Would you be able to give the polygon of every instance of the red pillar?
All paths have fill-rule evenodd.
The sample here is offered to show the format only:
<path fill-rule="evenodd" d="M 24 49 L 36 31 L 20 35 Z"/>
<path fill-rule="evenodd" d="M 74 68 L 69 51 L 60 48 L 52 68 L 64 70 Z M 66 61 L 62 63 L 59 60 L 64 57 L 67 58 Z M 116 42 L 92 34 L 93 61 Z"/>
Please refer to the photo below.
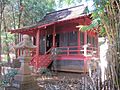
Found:
<path fill-rule="evenodd" d="M 56 34 L 55 30 L 55 26 L 54 24 L 53 33 L 53 47 L 57 46 L 55 44 L 55 38 Z"/>
<path fill-rule="evenodd" d="M 36 37 L 36 47 L 37 45 L 36 51 L 36 55 L 39 55 L 39 52 L 40 48 L 39 50 L 40 46 L 40 30 L 37 30 Z"/>
<path fill-rule="evenodd" d="M 84 45 L 88 44 L 87 43 L 87 31 L 85 31 L 84 38 Z"/>
<path fill-rule="evenodd" d="M 38 28 L 36 35 L 36 47 L 37 45 L 36 52 L 36 56 L 37 58 L 35 62 L 36 62 L 36 66 L 35 64 L 36 68 L 38 67 L 39 59 L 40 46 L 40 30 Z"/>
<path fill-rule="evenodd" d="M 80 54 L 80 30 L 78 30 L 78 51 L 79 49 L 78 54 Z"/>

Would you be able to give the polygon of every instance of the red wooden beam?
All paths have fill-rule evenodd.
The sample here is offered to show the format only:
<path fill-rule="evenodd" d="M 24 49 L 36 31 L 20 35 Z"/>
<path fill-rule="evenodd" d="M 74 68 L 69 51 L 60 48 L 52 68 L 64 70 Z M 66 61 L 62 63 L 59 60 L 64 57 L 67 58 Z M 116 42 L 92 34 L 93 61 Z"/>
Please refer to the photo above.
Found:
<path fill-rule="evenodd" d="M 87 43 L 87 31 L 85 31 L 84 36 L 84 45 L 88 44 Z"/>
<path fill-rule="evenodd" d="M 55 47 L 55 41 L 56 43 L 55 38 L 56 34 L 55 29 L 55 25 L 54 23 L 53 32 L 53 47 Z"/>
<path fill-rule="evenodd" d="M 34 60 L 36 60 L 35 63 L 36 71 L 39 64 L 39 56 L 40 44 L 40 30 L 38 28 L 36 35 L 36 47 L 37 45 L 36 51 L 36 55 L 37 59 Z"/>
<path fill-rule="evenodd" d="M 78 39 L 77 37 L 78 41 L 78 50 L 80 50 L 80 30 L 78 30 Z M 80 51 L 78 51 L 78 54 L 80 54 Z"/>
<path fill-rule="evenodd" d="M 37 45 L 36 51 L 36 55 L 39 55 L 39 52 L 40 48 L 39 50 L 40 44 L 40 30 L 38 28 L 36 35 L 36 47 Z"/>

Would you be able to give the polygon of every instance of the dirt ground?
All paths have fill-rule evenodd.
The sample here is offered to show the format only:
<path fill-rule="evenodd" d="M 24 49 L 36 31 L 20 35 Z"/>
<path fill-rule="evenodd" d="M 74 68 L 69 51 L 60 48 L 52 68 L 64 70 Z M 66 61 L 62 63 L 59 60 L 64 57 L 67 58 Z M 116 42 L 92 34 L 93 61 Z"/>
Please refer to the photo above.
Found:
<path fill-rule="evenodd" d="M 48 76 L 42 75 L 37 78 L 38 84 L 42 89 L 40 90 L 94 90 L 94 88 L 93 84 L 87 74 L 73 73 L 69 73 L 59 72 L 52 76 Z"/>

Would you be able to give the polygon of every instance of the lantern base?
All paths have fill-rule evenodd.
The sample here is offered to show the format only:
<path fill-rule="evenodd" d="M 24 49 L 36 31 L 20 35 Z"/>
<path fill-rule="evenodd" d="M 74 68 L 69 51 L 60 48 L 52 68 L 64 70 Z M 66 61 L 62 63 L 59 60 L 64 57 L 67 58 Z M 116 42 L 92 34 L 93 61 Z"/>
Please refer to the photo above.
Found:
<path fill-rule="evenodd" d="M 16 90 L 43 90 L 41 89 L 40 88 L 37 84 L 37 83 L 34 79 L 32 75 L 16 75 L 12 84 L 12 86 L 17 87 L 15 88 L 19 88 Z"/>
<path fill-rule="evenodd" d="M 37 83 L 34 78 L 31 74 L 30 67 L 29 69 L 29 64 L 28 64 L 30 60 L 30 57 L 20 56 L 22 57 L 17 58 L 20 60 L 21 64 L 21 66 L 18 72 L 18 76 L 17 74 L 14 78 L 14 82 L 13 80 L 12 86 L 17 87 L 15 88 L 19 88 L 16 90 L 41 90 L 39 86 L 38 87 Z"/>

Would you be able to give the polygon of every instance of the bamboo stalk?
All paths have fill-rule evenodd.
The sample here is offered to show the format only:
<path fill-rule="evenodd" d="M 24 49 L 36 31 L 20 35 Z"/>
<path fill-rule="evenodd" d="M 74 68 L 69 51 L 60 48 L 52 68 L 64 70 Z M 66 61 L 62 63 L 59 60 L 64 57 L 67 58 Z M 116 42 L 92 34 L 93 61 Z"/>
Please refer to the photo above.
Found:
<path fill-rule="evenodd" d="M 114 0 L 114 2 L 116 2 L 117 7 L 120 13 L 120 4 L 118 4 L 117 0 Z"/>

